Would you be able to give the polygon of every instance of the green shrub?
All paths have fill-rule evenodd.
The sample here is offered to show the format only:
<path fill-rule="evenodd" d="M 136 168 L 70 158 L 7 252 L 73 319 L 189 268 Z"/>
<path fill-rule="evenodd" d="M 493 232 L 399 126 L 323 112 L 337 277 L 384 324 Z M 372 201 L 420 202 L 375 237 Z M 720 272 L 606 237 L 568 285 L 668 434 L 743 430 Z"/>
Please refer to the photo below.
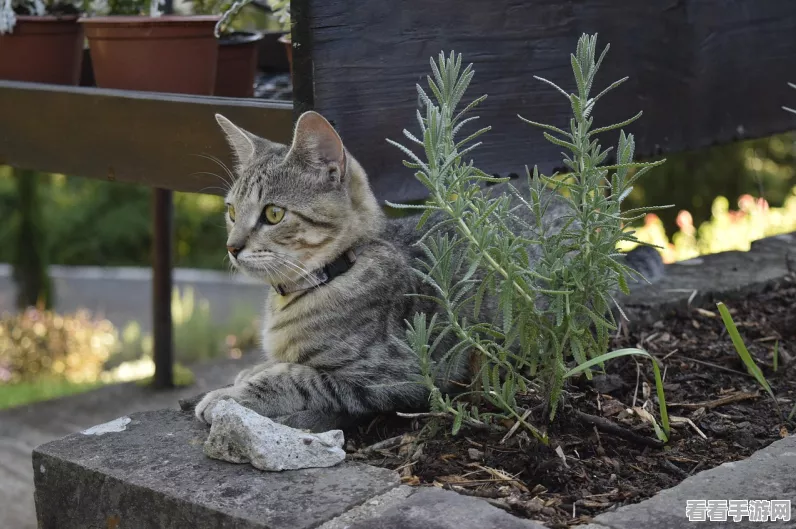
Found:
<path fill-rule="evenodd" d="M 4 315 L 0 320 L 0 382 L 8 383 L 31 382 L 41 379 L 62 380 L 73 383 L 93 382 L 97 380 L 107 361 L 118 348 L 118 336 L 113 325 L 106 320 L 96 320 L 84 311 L 62 316 L 54 313 L 31 308 L 16 315 Z"/>
<path fill-rule="evenodd" d="M 594 77 L 608 49 L 596 58 L 596 36 L 582 36 L 571 59 L 577 90 L 571 94 L 540 77 L 569 100 L 573 113 L 568 130 L 524 120 L 543 129 L 546 138 L 566 151 L 564 162 L 569 171 L 566 179 L 529 172 L 530 197 L 517 195 L 534 214 L 538 225 L 530 227 L 537 233 L 545 233 L 541 221 L 550 196 L 556 195 L 567 203 L 569 221 L 559 233 L 532 241 L 508 228 L 508 218 L 527 224 L 512 208 L 509 195 L 490 197 L 478 184 L 484 181 L 502 181 L 485 174 L 464 158 L 480 144 L 471 142 L 489 130 L 485 127 L 463 139 L 456 137 L 463 125 L 477 118 L 465 116 L 487 97 L 477 98 L 458 113 L 457 108 L 473 76 L 471 65 L 461 70 L 461 57 L 440 55 L 438 63 L 431 61 L 430 96 L 418 85 L 417 89 L 426 117 L 417 112 L 422 134 L 418 138 L 404 130 L 405 137 L 423 149 L 423 159 L 404 146 L 394 142 L 411 160 L 405 162 L 431 193 L 428 204 L 390 206 L 423 210 L 420 225 L 435 211 L 442 211 L 455 233 L 443 235 L 435 229 L 419 243 L 428 258 L 416 270 L 437 292 L 435 300 L 442 309 L 442 318 L 417 314 L 407 330 L 407 343 L 420 358 L 425 382 L 431 391 L 432 409 L 454 415 L 454 432 L 464 423 L 499 422 L 507 417 L 520 422 L 543 441 L 545 437 L 521 416 L 516 397 L 541 382 L 541 394 L 549 395 L 550 419 L 554 417 L 566 377 L 583 373 L 591 377 L 591 367 L 608 359 L 629 354 L 650 355 L 638 349 L 608 352 L 610 330 L 617 329 L 610 310 L 616 305 L 612 295 L 620 290 L 627 291 L 627 277 L 639 275 L 615 258 L 618 242 L 637 240 L 621 226 L 644 213 L 643 209 L 621 213 L 621 203 L 631 190 L 635 180 L 659 163 L 634 163 L 634 137 L 620 131 L 615 165 L 603 165 L 611 149 L 603 149 L 595 135 L 622 128 L 640 117 L 641 113 L 621 123 L 599 128 L 593 127 L 592 109 L 600 98 L 625 80 L 617 81 L 596 96 L 590 95 Z M 452 399 L 434 385 L 440 374 L 457 355 L 475 353 L 476 359 L 475 391 Z M 479 319 L 479 306 L 486 295 L 497 300 L 502 317 L 498 324 Z M 668 436 L 668 422 L 658 368 L 655 364 L 662 428 L 656 430 L 663 440 Z M 442 335 L 455 337 L 457 342 L 438 365 L 431 360 Z M 529 266 L 527 246 L 536 244 L 542 257 L 534 267 Z M 475 405 L 478 401 L 490 403 L 492 412 L 486 413 Z M 542 295 L 551 299 L 547 308 L 536 302 Z M 571 361 L 580 367 L 568 371 Z"/>

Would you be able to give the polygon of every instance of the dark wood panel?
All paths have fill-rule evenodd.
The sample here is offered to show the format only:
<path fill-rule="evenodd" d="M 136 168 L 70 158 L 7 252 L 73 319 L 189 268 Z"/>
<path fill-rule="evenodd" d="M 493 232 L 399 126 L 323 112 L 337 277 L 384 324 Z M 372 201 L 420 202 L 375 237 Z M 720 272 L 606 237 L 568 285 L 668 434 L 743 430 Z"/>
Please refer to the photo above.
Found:
<path fill-rule="evenodd" d="M 310 28 L 311 42 L 303 51 L 311 53 L 311 63 L 301 71 L 313 73 L 313 98 L 297 93 L 297 106 L 312 106 L 334 122 L 348 147 L 369 172 L 380 197 L 396 199 L 418 196 L 421 190 L 409 170 L 401 165 L 402 154 L 385 142 L 385 138 L 401 139 L 404 126 L 416 131 L 414 115 L 417 99 L 414 84 L 430 73 L 428 59 L 450 49 L 463 53 L 464 61 L 474 63 L 476 75 L 468 94 L 471 99 L 485 92 L 490 96 L 480 110 L 481 124 L 494 126 L 474 158 L 484 171 L 501 173 L 524 172 L 524 165 L 537 163 L 546 171 L 560 163 L 559 148 L 546 143 L 539 131 L 521 122 L 515 114 L 567 128 L 569 111 L 568 102 L 532 76 L 541 75 L 570 90 L 574 85 L 569 58 L 581 33 L 599 33 L 599 46 L 611 42 L 611 49 L 598 79 L 600 87 L 627 75 L 631 78 L 619 91 L 601 101 L 596 120 L 621 120 L 643 109 L 643 119 L 630 127 L 643 155 L 697 148 L 741 138 L 759 137 L 792 129 L 795 121 L 780 107 L 796 98 L 785 82 L 796 81 L 796 3 L 792 0 L 507 0 L 397 0 L 390 2 L 347 0 L 297 0 Z"/>
<path fill-rule="evenodd" d="M 224 173 L 214 162 L 194 155 L 212 155 L 230 166 L 229 149 L 213 115 L 218 112 L 251 131 L 275 141 L 288 142 L 292 133 L 292 104 L 250 99 L 235 99 L 67 87 L 0 81 L 0 163 L 47 172 L 136 183 L 180 191 L 221 193 L 222 183 L 217 177 L 201 172 Z"/>

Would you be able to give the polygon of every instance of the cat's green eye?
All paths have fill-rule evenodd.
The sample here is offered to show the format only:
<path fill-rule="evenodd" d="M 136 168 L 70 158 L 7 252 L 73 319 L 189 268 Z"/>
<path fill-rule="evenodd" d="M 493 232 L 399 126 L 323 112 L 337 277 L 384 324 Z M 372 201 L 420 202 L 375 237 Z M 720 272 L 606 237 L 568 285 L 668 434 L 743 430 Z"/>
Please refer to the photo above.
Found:
<path fill-rule="evenodd" d="M 228 213 L 229 217 L 232 222 L 235 222 L 235 209 L 233 205 L 232 204 L 228 204 Z"/>
<path fill-rule="evenodd" d="M 273 225 L 278 224 L 284 218 L 285 212 L 283 208 L 270 204 L 265 207 L 263 213 L 263 218 L 266 223 Z"/>

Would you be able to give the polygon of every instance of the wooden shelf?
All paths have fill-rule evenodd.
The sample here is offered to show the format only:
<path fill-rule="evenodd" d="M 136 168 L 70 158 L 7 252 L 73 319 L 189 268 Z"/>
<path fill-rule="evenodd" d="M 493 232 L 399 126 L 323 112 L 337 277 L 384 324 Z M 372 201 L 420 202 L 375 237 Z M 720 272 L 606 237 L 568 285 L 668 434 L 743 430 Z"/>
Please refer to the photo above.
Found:
<path fill-rule="evenodd" d="M 256 99 L 237 99 L 87 88 L 0 81 L 0 164 L 46 172 L 134 183 L 180 191 L 222 193 L 219 179 L 203 172 L 223 173 L 216 163 L 196 155 L 215 156 L 230 166 L 229 148 L 214 118 L 215 113 L 223 114 L 244 128 L 274 141 L 288 142 L 292 134 L 292 103 Z"/>

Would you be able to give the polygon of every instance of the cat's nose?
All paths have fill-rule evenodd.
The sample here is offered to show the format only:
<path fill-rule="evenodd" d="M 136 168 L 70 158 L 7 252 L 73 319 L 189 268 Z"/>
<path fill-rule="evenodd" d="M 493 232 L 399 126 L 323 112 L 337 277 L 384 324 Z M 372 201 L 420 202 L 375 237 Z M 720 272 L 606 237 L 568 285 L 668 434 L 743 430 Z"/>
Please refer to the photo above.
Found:
<path fill-rule="evenodd" d="M 227 248 L 228 252 L 234 257 L 238 257 L 237 256 L 243 248 L 242 246 L 229 246 L 228 244 Z"/>

